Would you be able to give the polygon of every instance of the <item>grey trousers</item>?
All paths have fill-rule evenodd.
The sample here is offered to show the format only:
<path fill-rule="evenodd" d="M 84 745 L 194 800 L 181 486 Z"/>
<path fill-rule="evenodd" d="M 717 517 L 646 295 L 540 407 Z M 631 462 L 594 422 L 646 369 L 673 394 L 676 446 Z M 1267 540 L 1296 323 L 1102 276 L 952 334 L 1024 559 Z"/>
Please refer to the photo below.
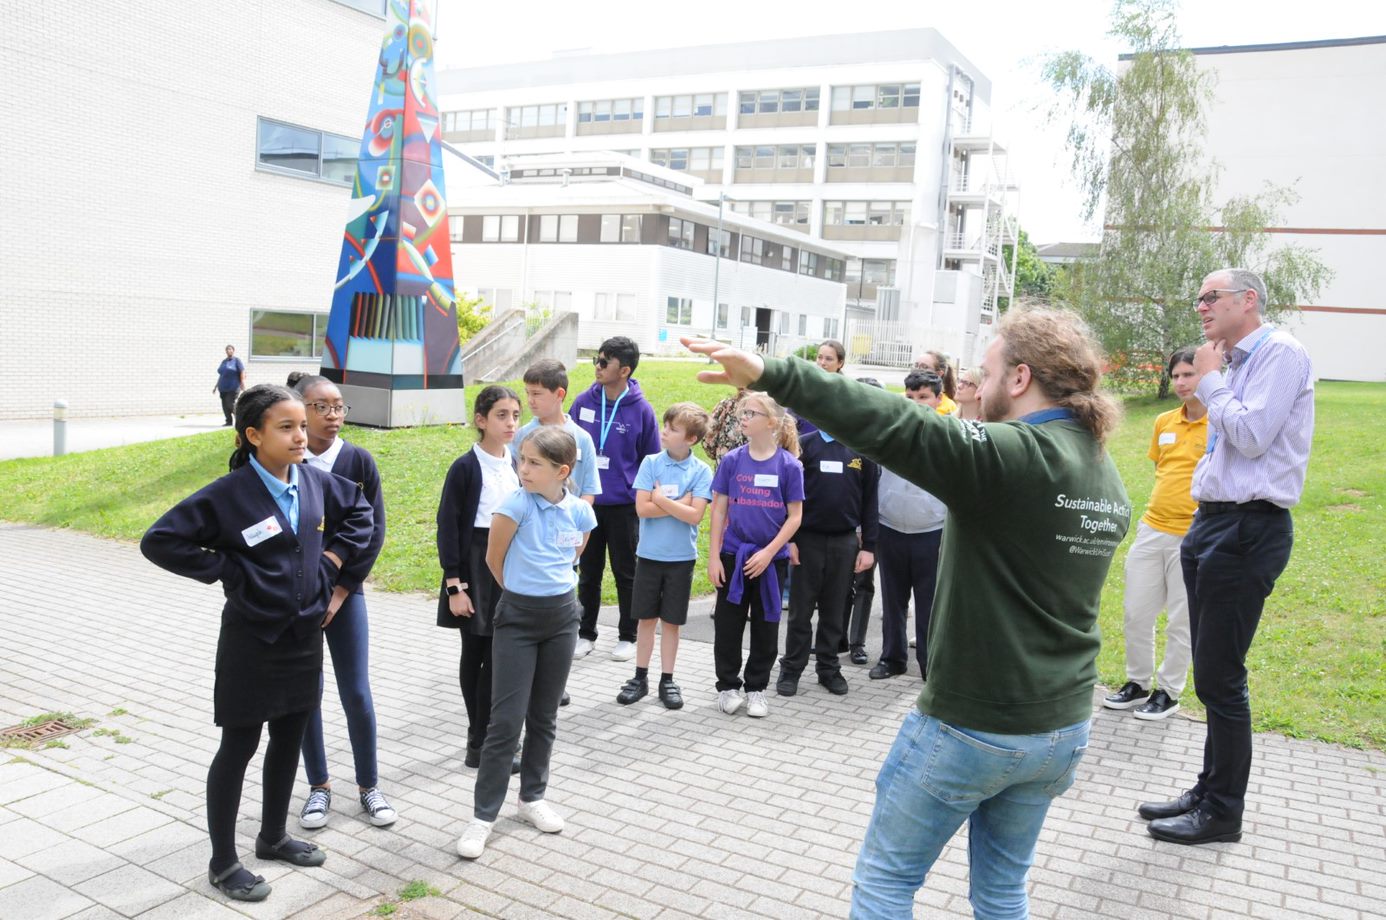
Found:
<path fill-rule="evenodd" d="M 504 592 L 497 606 L 492 647 L 492 676 L 491 713 L 474 790 L 474 817 L 494 822 L 507 795 L 513 755 L 523 726 L 524 732 L 520 779 L 520 799 L 526 803 L 544 798 L 559 704 L 571 666 L 580 618 L 575 592 L 543 598 Z"/>

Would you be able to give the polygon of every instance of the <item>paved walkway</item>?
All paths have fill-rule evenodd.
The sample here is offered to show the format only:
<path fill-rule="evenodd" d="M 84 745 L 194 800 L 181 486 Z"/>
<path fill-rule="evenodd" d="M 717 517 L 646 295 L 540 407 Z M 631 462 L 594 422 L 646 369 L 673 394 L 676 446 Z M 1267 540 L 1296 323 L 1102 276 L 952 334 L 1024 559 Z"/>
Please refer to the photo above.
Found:
<path fill-rule="evenodd" d="M 569 818 L 566 832 L 549 837 L 515 821 L 513 791 L 485 856 L 473 864 L 456 858 L 452 844 L 470 815 L 473 772 L 460 764 L 465 720 L 456 684 L 457 637 L 433 626 L 433 598 L 418 595 L 370 595 L 374 688 L 379 718 L 382 785 L 402 814 L 392 829 L 370 827 L 349 795 L 339 796 L 332 823 L 311 837 L 330 852 L 324 868 L 300 871 L 246 857 L 246 865 L 273 881 L 275 893 L 263 904 L 230 906 L 207 885 L 203 784 L 217 740 L 209 709 L 220 590 L 168 575 L 143 561 L 134 547 L 70 533 L 0 525 L 0 726 L 47 711 L 71 710 L 98 723 L 56 746 L 0 755 L 0 918 L 351 918 L 365 915 L 418 879 L 440 893 L 401 905 L 393 917 L 752 918 L 843 917 L 848 909 L 851 870 L 872 803 L 874 774 L 914 693 L 917 678 L 872 682 L 852 667 L 850 695 L 836 699 L 811 683 L 793 700 L 772 699 L 770 719 L 726 718 L 715 709 L 710 645 L 690 640 L 680 651 L 685 710 L 666 713 L 652 697 L 626 710 L 613 699 L 630 666 L 610 661 L 611 629 L 572 674 L 573 705 L 561 712 L 550 798 Z M 1134 816 L 1133 804 L 1178 790 L 1200 759 L 1202 725 L 1178 717 L 1151 725 L 1100 710 L 1077 784 L 1051 811 L 1032 876 L 1032 915 L 1042 918 L 1386 917 L 1386 756 L 1264 735 L 1258 739 L 1245 839 L 1239 844 L 1186 848 L 1154 843 Z M 916 902 L 921 917 L 968 917 L 965 840 L 951 843 Z M 344 792 L 350 788 L 350 755 L 339 707 L 328 691 L 328 756 Z M 246 854 L 258 824 L 258 762 L 250 769 L 239 829 Z"/>
<path fill-rule="evenodd" d="M 105 418 L 80 417 L 67 420 L 66 453 L 75 453 L 128 444 L 145 442 L 201 433 L 222 428 L 224 417 L 219 413 L 172 416 L 140 416 Z M 46 457 L 54 455 L 53 423 L 50 419 L 0 420 L 0 460 L 30 457 Z"/>

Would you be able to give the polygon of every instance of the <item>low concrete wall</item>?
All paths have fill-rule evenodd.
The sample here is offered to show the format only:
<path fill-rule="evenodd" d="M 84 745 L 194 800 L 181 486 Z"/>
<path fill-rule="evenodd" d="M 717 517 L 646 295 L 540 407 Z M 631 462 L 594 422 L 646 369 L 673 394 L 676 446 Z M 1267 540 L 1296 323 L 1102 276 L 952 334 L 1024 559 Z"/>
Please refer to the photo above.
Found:
<path fill-rule="evenodd" d="M 489 324 L 470 340 L 462 345 L 464 384 L 469 385 L 484 380 L 507 379 L 494 377 L 493 373 L 498 366 L 506 366 L 511 356 L 526 347 L 524 310 L 516 308 L 505 312 L 493 318 Z"/>
<path fill-rule="evenodd" d="M 508 361 L 496 364 L 493 369 L 487 371 L 484 378 L 478 377 L 476 382 L 498 382 L 520 378 L 531 363 L 544 358 L 554 358 L 564 363 L 570 374 L 570 387 L 577 361 L 578 315 L 574 312 L 567 312 L 554 317 L 536 331 Z M 468 383 L 473 379 L 468 375 Z M 524 328 L 521 322 L 521 335 Z"/>

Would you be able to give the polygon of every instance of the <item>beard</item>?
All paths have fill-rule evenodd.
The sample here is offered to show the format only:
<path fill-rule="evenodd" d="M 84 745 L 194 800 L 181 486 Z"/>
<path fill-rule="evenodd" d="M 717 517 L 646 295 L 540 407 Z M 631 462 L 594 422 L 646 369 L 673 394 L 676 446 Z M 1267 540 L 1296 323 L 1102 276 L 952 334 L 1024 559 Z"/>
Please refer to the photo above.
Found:
<path fill-rule="evenodd" d="M 1006 420 L 1010 414 L 1012 406 L 1012 401 L 1008 394 L 998 387 L 995 393 L 989 395 L 985 398 L 979 398 L 982 420 L 988 422 L 998 422 Z"/>

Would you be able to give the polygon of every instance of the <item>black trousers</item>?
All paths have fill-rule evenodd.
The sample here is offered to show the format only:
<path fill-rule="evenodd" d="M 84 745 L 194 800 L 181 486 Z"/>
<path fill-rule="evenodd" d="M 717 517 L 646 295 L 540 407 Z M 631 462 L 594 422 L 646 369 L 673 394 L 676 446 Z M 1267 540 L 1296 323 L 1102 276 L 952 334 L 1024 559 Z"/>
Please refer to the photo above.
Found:
<path fill-rule="evenodd" d="M 632 642 L 636 640 L 637 626 L 632 614 L 632 597 L 635 569 L 636 549 L 639 537 L 639 520 L 633 503 L 617 505 L 594 505 L 597 527 L 592 531 L 578 565 L 578 601 L 582 611 L 578 637 L 594 641 L 598 638 L 597 621 L 601 603 L 602 583 L 608 554 L 617 590 L 619 614 L 618 627 L 618 640 Z"/>
<path fill-rule="evenodd" d="M 461 636 L 461 655 L 459 665 L 459 682 L 468 718 L 467 745 L 469 749 L 480 750 L 484 744 L 491 715 L 491 705 L 493 678 L 492 653 L 493 635 L 471 634 L 464 625 L 459 631 Z"/>
<path fill-rule="evenodd" d="M 901 533 L 881 525 L 877 546 L 877 557 L 881 573 L 882 613 L 882 647 L 881 660 L 901 672 L 907 667 L 908 651 L 906 628 L 909 601 L 912 592 L 915 606 L 916 656 L 922 678 L 927 679 L 927 638 L 935 589 L 942 529 L 916 534 Z"/>
<path fill-rule="evenodd" d="M 760 577 L 745 580 L 741 604 L 732 604 L 726 596 L 735 560 L 734 554 L 722 554 L 721 559 L 728 582 L 718 589 L 714 613 L 714 658 L 717 691 L 744 689 L 748 692 L 763 691 L 768 687 L 770 674 L 779 646 L 779 621 L 767 621 L 761 600 Z M 746 660 L 743 685 L 742 670 L 742 642 L 748 620 L 750 625 L 750 648 Z M 787 559 L 773 561 L 779 581 L 783 583 L 789 568 Z"/>
<path fill-rule="evenodd" d="M 864 647 L 871 613 L 876 591 L 875 579 L 878 562 L 862 572 L 854 574 L 848 593 L 846 637 L 845 641 L 839 644 L 839 652 L 845 652 L 850 647 Z"/>
<path fill-rule="evenodd" d="M 1252 729 L 1245 660 L 1257 629 L 1265 601 L 1288 562 L 1293 544 L 1293 524 L 1288 510 L 1232 510 L 1209 514 L 1200 508 L 1181 545 L 1181 564 L 1188 594 L 1195 688 L 1208 713 L 1203 766 L 1194 789 L 1220 815 L 1239 818 L 1243 811 L 1252 757 Z"/>
<path fill-rule="evenodd" d="M 798 549 L 799 563 L 790 587 L 789 619 L 785 644 L 785 653 L 780 663 L 782 672 L 797 675 L 806 667 L 811 651 L 816 653 L 816 671 L 821 675 L 840 672 L 838 650 L 843 634 L 848 595 L 860 542 L 855 530 L 839 534 L 826 534 L 800 530 L 793 539 Z M 816 608 L 818 616 L 817 633 L 814 637 L 813 618 Z"/>
<path fill-rule="evenodd" d="M 218 391 L 222 409 L 225 419 L 225 424 L 229 426 L 233 423 L 233 410 L 240 391 Z"/>

